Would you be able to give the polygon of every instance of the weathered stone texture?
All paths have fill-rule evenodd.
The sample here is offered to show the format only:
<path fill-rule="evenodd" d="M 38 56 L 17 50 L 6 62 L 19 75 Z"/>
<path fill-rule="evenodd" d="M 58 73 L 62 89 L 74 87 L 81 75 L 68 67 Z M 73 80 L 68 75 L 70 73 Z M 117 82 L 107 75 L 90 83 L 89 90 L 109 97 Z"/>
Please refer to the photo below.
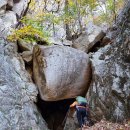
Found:
<path fill-rule="evenodd" d="M 16 21 L 20 18 L 24 15 L 25 15 L 28 7 L 28 5 L 30 2 L 30 0 L 15 0 L 17 1 L 13 0 L 15 1 L 11 0 L 1 0 L 0 3 L 0 37 L 4 37 L 5 38 L 10 34 L 12 29 L 15 28 L 18 23 L 18 21 Z"/>
<path fill-rule="evenodd" d="M 34 103 L 36 101 L 36 97 L 38 92 L 30 77 L 25 70 L 25 68 L 24 63 L 22 59 L 17 53 L 17 48 L 16 44 L 10 43 L 7 42 L 1 39 L 0 42 L 0 130 L 30 130 L 28 129 L 35 130 L 47 130 L 47 128 L 45 124 Z"/>
<path fill-rule="evenodd" d="M 33 73 L 35 82 L 37 85 L 39 89 L 41 96 L 42 99 L 48 101 L 53 101 L 70 98 L 73 98 L 79 95 L 85 94 L 86 93 L 89 86 L 89 84 L 91 80 L 91 69 L 90 62 L 89 58 L 87 54 L 83 52 L 69 47 L 61 46 L 53 46 L 44 48 L 36 46 L 34 47 L 33 56 Z"/>
<path fill-rule="evenodd" d="M 125 119 L 130 118 L 130 36 L 129 38 L 130 32 L 130 25 L 129 27 L 130 21 L 130 14 L 129 16 L 130 10 L 130 2 L 129 2 L 119 18 L 120 18 L 118 25 L 117 36 L 113 44 L 101 49 L 93 55 L 92 61 L 93 75 L 92 81 L 87 97 L 90 98 L 90 105 L 92 108 L 93 112 L 93 116 L 98 119 L 100 119 L 104 116 L 105 118 L 110 119 L 114 121 L 122 121 Z"/>
<path fill-rule="evenodd" d="M 93 25 L 88 28 L 86 32 L 80 35 L 79 38 L 78 38 L 74 41 L 73 42 L 72 47 L 76 48 L 77 49 L 81 50 L 87 53 L 89 53 L 93 47 L 94 46 L 99 42 L 101 42 L 101 41 L 106 34 L 101 30 L 103 29 L 99 27 L 93 24 Z"/>

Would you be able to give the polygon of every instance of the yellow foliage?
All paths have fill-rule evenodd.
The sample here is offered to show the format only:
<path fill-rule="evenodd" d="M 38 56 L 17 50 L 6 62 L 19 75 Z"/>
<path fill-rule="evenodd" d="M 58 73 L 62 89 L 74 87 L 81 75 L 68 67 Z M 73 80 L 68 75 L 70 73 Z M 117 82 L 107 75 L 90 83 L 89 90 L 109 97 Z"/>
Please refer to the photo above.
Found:
<path fill-rule="evenodd" d="M 74 2 L 72 0 L 68 0 L 69 5 L 72 6 L 74 5 Z"/>
<path fill-rule="evenodd" d="M 25 26 L 17 30 L 13 30 L 13 33 L 7 37 L 8 40 L 12 42 L 14 42 L 21 39 L 36 40 L 38 39 L 41 40 L 43 39 L 44 34 L 40 31 L 31 26 Z"/>
<path fill-rule="evenodd" d="M 35 0 L 31 0 L 31 4 L 30 2 L 29 7 L 30 10 L 34 10 L 36 6 L 36 1 Z"/>

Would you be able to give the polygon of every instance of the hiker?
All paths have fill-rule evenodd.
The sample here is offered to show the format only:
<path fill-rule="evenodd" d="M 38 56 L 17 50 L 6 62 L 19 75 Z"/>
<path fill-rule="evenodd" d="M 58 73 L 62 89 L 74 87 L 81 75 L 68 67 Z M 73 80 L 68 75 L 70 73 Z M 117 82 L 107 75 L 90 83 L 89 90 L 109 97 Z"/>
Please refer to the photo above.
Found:
<path fill-rule="evenodd" d="M 69 106 L 72 107 L 76 106 L 77 117 L 80 127 L 83 127 L 86 122 L 84 121 L 89 119 L 89 109 L 86 98 L 79 96 L 75 99 L 77 100 L 72 104 Z"/>

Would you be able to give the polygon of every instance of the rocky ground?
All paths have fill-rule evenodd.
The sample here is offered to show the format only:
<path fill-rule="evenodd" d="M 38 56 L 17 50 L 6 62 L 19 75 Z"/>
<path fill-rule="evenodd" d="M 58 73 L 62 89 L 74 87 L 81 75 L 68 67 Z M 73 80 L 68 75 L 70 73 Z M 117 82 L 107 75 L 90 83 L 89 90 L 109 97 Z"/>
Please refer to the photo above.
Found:
<path fill-rule="evenodd" d="M 87 126 L 81 129 L 84 130 L 130 130 L 130 121 L 127 122 L 123 124 L 109 122 L 104 120 L 101 120 L 101 121 L 97 123 L 93 126 L 91 127 L 87 127 Z"/>

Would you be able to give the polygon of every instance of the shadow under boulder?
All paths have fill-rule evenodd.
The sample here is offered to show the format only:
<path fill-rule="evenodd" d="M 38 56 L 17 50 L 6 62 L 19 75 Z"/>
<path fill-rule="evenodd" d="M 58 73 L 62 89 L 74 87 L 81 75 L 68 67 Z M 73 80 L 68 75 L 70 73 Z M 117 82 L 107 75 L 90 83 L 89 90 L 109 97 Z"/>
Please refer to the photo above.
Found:
<path fill-rule="evenodd" d="M 38 96 L 37 106 L 39 110 L 40 111 L 42 116 L 48 125 L 48 128 L 51 130 L 63 130 L 64 128 L 65 123 L 70 104 L 71 104 L 76 100 L 74 99 L 68 99 L 57 101 L 45 101 L 41 99 L 39 95 Z"/>

